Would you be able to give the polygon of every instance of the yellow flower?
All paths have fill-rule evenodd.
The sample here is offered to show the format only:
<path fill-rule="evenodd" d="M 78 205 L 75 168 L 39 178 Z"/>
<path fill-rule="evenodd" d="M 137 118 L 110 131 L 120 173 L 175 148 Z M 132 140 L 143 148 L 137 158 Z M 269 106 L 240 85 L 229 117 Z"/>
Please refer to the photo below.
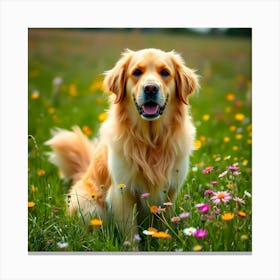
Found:
<path fill-rule="evenodd" d="M 208 114 L 204 114 L 202 118 L 204 121 L 208 121 L 210 119 L 210 115 Z"/>
<path fill-rule="evenodd" d="M 201 142 L 206 142 L 207 138 L 206 140 L 206 136 L 202 135 L 201 135 L 199 139 L 200 139 Z"/>
<path fill-rule="evenodd" d="M 235 119 L 239 121 L 243 121 L 245 119 L 245 115 L 241 113 L 237 113 L 235 116 Z"/>
<path fill-rule="evenodd" d="M 236 131 L 237 127 L 236 129 L 236 126 L 232 125 L 229 127 L 229 130 L 233 132 Z"/>
<path fill-rule="evenodd" d="M 126 185 L 122 183 L 118 184 L 118 186 L 122 191 L 122 189 L 126 188 Z"/>
<path fill-rule="evenodd" d="M 161 231 L 157 232 L 155 232 L 152 236 L 156 238 L 171 238 L 171 235 L 165 232 Z"/>
<path fill-rule="evenodd" d="M 28 208 L 31 208 L 35 206 L 35 203 L 33 202 L 28 202 Z"/>
<path fill-rule="evenodd" d="M 243 136 L 242 134 L 238 134 L 234 137 L 238 140 L 240 140 L 244 137 Z"/>
<path fill-rule="evenodd" d="M 40 176 L 46 175 L 45 174 L 45 170 L 41 169 L 40 169 L 37 171 L 37 175 Z"/>
<path fill-rule="evenodd" d="M 230 142 L 230 138 L 227 136 L 225 136 L 223 140 L 224 140 L 225 144 L 226 143 Z"/>
<path fill-rule="evenodd" d="M 96 79 L 98 80 L 94 80 L 91 84 L 90 87 L 90 91 L 93 92 L 95 92 L 99 90 L 102 90 L 103 84 L 103 83 L 102 79 Z"/>
<path fill-rule="evenodd" d="M 91 136 L 92 135 L 92 131 L 90 127 L 86 125 L 82 127 L 83 132 L 88 136 Z"/>
<path fill-rule="evenodd" d="M 229 221 L 233 219 L 234 217 L 234 213 L 228 212 L 226 213 L 225 213 L 221 216 L 222 220 L 227 221 Z"/>
<path fill-rule="evenodd" d="M 102 223 L 103 223 L 101 219 L 91 219 L 90 221 L 90 225 L 98 227 L 102 225 Z"/>
<path fill-rule="evenodd" d="M 235 99 L 235 95 L 232 93 L 228 93 L 226 96 L 227 101 L 234 101 Z"/>
<path fill-rule="evenodd" d="M 246 218 L 247 214 L 246 213 L 242 211 L 238 211 L 237 215 L 241 218 Z"/>
<path fill-rule="evenodd" d="M 77 96 L 78 92 L 77 94 L 77 88 L 75 84 L 70 84 L 69 87 L 69 92 L 70 96 Z"/>
<path fill-rule="evenodd" d="M 200 140 L 195 140 L 194 143 L 195 149 L 197 149 L 197 150 L 201 148 L 202 144 Z"/>
<path fill-rule="evenodd" d="M 49 114 L 54 114 L 55 112 L 55 108 L 51 107 L 48 109 Z"/>
<path fill-rule="evenodd" d="M 228 113 L 230 113 L 232 110 L 232 108 L 228 106 L 225 108 L 225 112 Z"/>
<path fill-rule="evenodd" d="M 201 251 L 202 250 L 202 246 L 200 245 L 196 245 L 193 247 L 193 251 Z"/>
<path fill-rule="evenodd" d="M 36 90 L 35 92 L 34 90 L 31 96 L 31 99 L 35 100 L 39 99 L 40 95 L 40 93 Z"/>
<path fill-rule="evenodd" d="M 242 165 L 246 166 L 248 164 L 248 160 L 246 159 L 245 158 L 242 162 Z"/>
<path fill-rule="evenodd" d="M 38 191 L 38 188 L 34 186 L 32 186 L 31 191 L 35 193 L 36 192 Z"/>
<path fill-rule="evenodd" d="M 235 151 L 238 151 L 239 149 L 239 147 L 237 146 L 233 146 L 233 148 L 231 148 Z"/>
<path fill-rule="evenodd" d="M 244 235 L 241 235 L 241 240 L 244 241 L 248 239 L 248 236 L 246 234 L 242 234 Z"/>
<path fill-rule="evenodd" d="M 104 122 L 108 117 L 108 116 L 107 112 L 105 112 L 101 113 L 98 117 L 98 119 L 100 122 Z"/>

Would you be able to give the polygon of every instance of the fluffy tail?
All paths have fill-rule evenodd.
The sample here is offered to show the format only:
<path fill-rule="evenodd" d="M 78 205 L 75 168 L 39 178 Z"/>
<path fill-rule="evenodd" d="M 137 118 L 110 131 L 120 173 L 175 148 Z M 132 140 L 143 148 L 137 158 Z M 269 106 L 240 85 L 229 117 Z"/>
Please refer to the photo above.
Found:
<path fill-rule="evenodd" d="M 93 151 L 93 144 L 89 140 L 82 132 L 80 128 L 76 126 L 72 128 L 73 131 L 62 130 L 60 129 L 54 131 L 53 136 L 50 140 L 48 140 L 45 144 L 51 147 L 53 151 L 49 153 L 49 157 L 51 162 L 55 164 L 61 171 L 63 176 L 68 180 L 72 180 L 74 183 L 77 182 L 86 171 L 90 163 L 91 155 Z"/>

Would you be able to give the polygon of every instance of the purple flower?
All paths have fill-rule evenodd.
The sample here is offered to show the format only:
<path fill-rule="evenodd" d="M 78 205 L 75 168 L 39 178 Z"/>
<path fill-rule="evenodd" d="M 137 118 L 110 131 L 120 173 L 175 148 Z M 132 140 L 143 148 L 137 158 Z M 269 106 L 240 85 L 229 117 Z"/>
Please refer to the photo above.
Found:
<path fill-rule="evenodd" d="M 135 234 L 134 237 L 134 239 L 136 242 L 140 242 L 142 240 L 139 234 Z"/>
<path fill-rule="evenodd" d="M 206 203 L 199 203 L 201 204 L 196 204 L 195 207 L 198 208 L 199 212 L 202 213 L 207 213 L 209 211 L 210 207 L 210 205 Z"/>
<path fill-rule="evenodd" d="M 207 231 L 203 229 L 198 229 L 194 232 L 194 236 L 197 238 L 205 238 L 207 235 Z"/>
<path fill-rule="evenodd" d="M 210 184 L 215 185 L 219 184 L 218 183 L 218 181 L 211 181 Z"/>
<path fill-rule="evenodd" d="M 140 198 L 143 199 L 144 199 L 150 196 L 150 193 L 144 193 L 142 194 L 141 194 Z"/>
<path fill-rule="evenodd" d="M 205 196 L 211 196 L 213 194 L 213 190 L 209 189 L 207 190 L 205 190 L 204 193 Z"/>
<path fill-rule="evenodd" d="M 240 168 L 237 166 L 230 166 L 229 165 L 228 170 L 233 171 L 233 172 L 238 170 Z"/>

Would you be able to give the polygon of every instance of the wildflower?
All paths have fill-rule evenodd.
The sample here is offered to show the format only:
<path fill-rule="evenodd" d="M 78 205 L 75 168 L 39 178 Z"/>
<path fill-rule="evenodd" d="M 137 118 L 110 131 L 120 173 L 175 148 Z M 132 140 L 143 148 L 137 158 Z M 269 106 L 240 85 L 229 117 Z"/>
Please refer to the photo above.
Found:
<path fill-rule="evenodd" d="M 195 140 L 194 143 L 195 149 L 197 150 L 201 148 L 202 144 L 200 140 Z"/>
<path fill-rule="evenodd" d="M 213 192 L 213 197 L 212 195 L 211 199 L 213 202 L 213 203 L 217 205 L 218 204 L 222 202 L 226 203 L 232 198 L 229 192 L 225 191 L 220 191 L 216 192 Z"/>
<path fill-rule="evenodd" d="M 206 230 L 202 229 L 198 229 L 194 232 L 194 236 L 197 238 L 205 238 L 207 235 L 208 234 Z"/>
<path fill-rule="evenodd" d="M 199 171 L 198 170 L 198 168 L 199 167 L 196 166 L 192 167 L 192 171 L 195 172 Z"/>
<path fill-rule="evenodd" d="M 195 235 L 194 234 L 196 230 L 196 228 L 192 227 L 187 228 L 183 229 L 183 231 L 184 235 L 189 236 Z"/>
<path fill-rule="evenodd" d="M 68 247 L 68 243 L 66 242 L 57 242 L 57 244 L 58 248 L 62 250 L 66 250 Z"/>
<path fill-rule="evenodd" d="M 34 186 L 32 186 L 31 191 L 34 193 L 38 191 L 38 188 Z"/>
<path fill-rule="evenodd" d="M 93 200 L 95 197 L 95 193 L 91 193 L 91 195 L 90 195 Z"/>
<path fill-rule="evenodd" d="M 64 80 L 60 77 L 55 77 L 52 82 L 53 82 L 53 86 L 58 87 L 61 85 L 62 85 L 63 81 Z"/>
<path fill-rule="evenodd" d="M 69 92 L 70 96 L 74 97 L 77 96 L 77 88 L 75 84 L 70 84 L 69 87 Z"/>
<path fill-rule="evenodd" d="M 233 151 L 238 151 L 239 149 L 239 147 L 235 145 L 235 146 L 232 147 Z"/>
<path fill-rule="evenodd" d="M 108 113 L 106 112 L 101 113 L 98 117 L 98 119 L 100 122 L 104 122 L 108 117 Z"/>
<path fill-rule="evenodd" d="M 204 168 L 202 172 L 205 174 L 207 174 L 211 172 L 212 170 L 213 172 L 214 167 L 213 166 L 209 166 L 205 168 L 205 170 Z"/>
<path fill-rule="evenodd" d="M 232 132 L 236 131 L 237 128 L 235 127 L 237 126 L 231 125 L 229 128 L 230 131 Z"/>
<path fill-rule="evenodd" d="M 144 193 L 139 196 L 141 197 L 139 198 L 144 199 L 150 196 L 150 193 Z"/>
<path fill-rule="evenodd" d="M 235 99 L 235 95 L 232 93 L 228 93 L 226 96 L 227 101 L 234 101 Z"/>
<path fill-rule="evenodd" d="M 241 113 L 239 113 L 235 115 L 235 119 L 239 121 L 243 121 L 245 119 L 245 115 Z"/>
<path fill-rule="evenodd" d="M 244 137 L 243 136 L 242 134 L 238 134 L 234 137 L 238 140 L 240 140 Z"/>
<path fill-rule="evenodd" d="M 246 213 L 242 211 L 238 211 L 237 215 L 241 218 L 246 218 L 247 214 Z"/>
<path fill-rule="evenodd" d="M 236 171 L 240 168 L 237 166 L 229 166 L 228 169 L 229 170 L 233 172 L 234 171 Z"/>
<path fill-rule="evenodd" d="M 40 169 L 37 171 L 37 175 L 40 176 L 46 175 L 45 174 L 45 170 L 41 169 Z"/>
<path fill-rule="evenodd" d="M 241 235 L 241 240 L 244 241 L 248 239 L 248 236 L 246 234 L 242 234 L 244 235 Z"/>
<path fill-rule="evenodd" d="M 88 136 L 92 135 L 93 132 L 92 131 L 90 127 L 86 125 L 82 127 L 83 132 Z"/>
<path fill-rule="evenodd" d="M 159 238 L 171 238 L 171 235 L 165 232 L 161 231 L 157 232 L 155 232 L 152 236 L 152 237 Z"/>
<path fill-rule="evenodd" d="M 207 190 L 205 190 L 204 193 L 205 196 L 209 196 L 213 194 L 213 190 L 209 189 Z"/>
<path fill-rule="evenodd" d="M 149 230 L 145 230 L 144 229 L 143 234 L 148 235 L 152 235 L 157 232 L 157 229 L 151 227 L 149 228 L 147 229 Z"/>
<path fill-rule="evenodd" d="M 181 219 L 180 218 L 179 216 L 175 216 L 171 218 L 171 222 L 175 223 L 179 223 Z"/>
<path fill-rule="evenodd" d="M 118 188 L 122 190 L 127 187 L 126 186 L 126 185 L 122 183 L 120 184 L 118 184 Z"/>
<path fill-rule="evenodd" d="M 230 138 L 227 136 L 225 136 L 223 140 L 226 144 L 227 143 L 230 142 Z"/>
<path fill-rule="evenodd" d="M 190 215 L 190 213 L 188 212 L 184 212 L 179 214 L 180 219 L 184 219 L 189 217 Z"/>
<path fill-rule="evenodd" d="M 172 206 L 174 204 L 171 202 L 164 202 L 163 205 L 166 206 Z"/>
<path fill-rule="evenodd" d="M 150 207 L 150 212 L 154 214 L 160 213 L 159 212 L 159 207 L 154 205 Z"/>
<path fill-rule="evenodd" d="M 189 194 L 185 194 L 184 197 L 185 200 L 187 200 L 191 197 L 190 196 Z"/>
<path fill-rule="evenodd" d="M 221 216 L 222 220 L 227 221 L 229 221 L 233 219 L 234 217 L 234 213 L 228 212 L 225 213 Z"/>
<path fill-rule="evenodd" d="M 244 195 L 250 198 L 253 196 L 249 193 L 249 192 L 245 190 L 244 193 Z"/>
<path fill-rule="evenodd" d="M 55 108 L 54 107 L 50 107 L 48 110 L 48 113 L 52 115 L 53 114 L 55 113 Z"/>
<path fill-rule="evenodd" d="M 40 95 L 40 93 L 36 90 L 32 92 L 31 99 L 35 100 L 39 99 Z"/>
<path fill-rule="evenodd" d="M 209 211 L 210 207 L 210 205 L 206 203 L 199 203 L 201 204 L 196 204 L 195 207 L 198 208 L 199 212 L 202 213 L 207 213 Z"/>
<path fill-rule="evenodd" d="M 229 160 L 231 157 L 231 155 L 227 155 L 229 156 L 225 156 L 224 159 L 225 160 Z"/>
<path fill-rule="evenodd" d="M 218 175 L 218 178 L 221 178 L 227 175 L 228 171 L 227 170 Z"/>
<path fill-rule="evenodd" d="M 35 206 L 35 203 L 33 202 L 28 202 L 28 208 L 31 208 Z"/>
<path fill-rule="evenodd" d="M 242 198 L 236 197 L 234 197 L 233 200 L 238 203 L 241 204 L 245 204 L 245 202 Z"/>
<path fill-rule="evenodd" d="M 101 219 L 91 219 L 90 224 L 90 225 L 98 227 L 102 225 L 103 223 Z"/>
<path fill-rule="evenodd" d="M 123 246 L 127 248 L 131 246 L 131 242 L 126 240 L 125 242 L 124 240 Z"/>
<path fill-rule="evenodd" d="M 134 241 L 139 242 L 142 240 L 139 234 L 135 234 L 134 237 Z"/>
<path fill-rule="evenodd" d="M 202 250 L 202 246 L 200 245 L 195 245 L 192 250 L 195 251 L 201 251 Z"/>
<path fill-rule="evenodd" d="M 210 119 L 210 115 L 208 114 L 204 114 L 202 118 L 204 121 L 208 121 Z"/>
<path fill-rule="evenodd" d="M 218 181 L 211 181 L 210 184 L 215 185 L 219 184 L 218 183 Z"/>

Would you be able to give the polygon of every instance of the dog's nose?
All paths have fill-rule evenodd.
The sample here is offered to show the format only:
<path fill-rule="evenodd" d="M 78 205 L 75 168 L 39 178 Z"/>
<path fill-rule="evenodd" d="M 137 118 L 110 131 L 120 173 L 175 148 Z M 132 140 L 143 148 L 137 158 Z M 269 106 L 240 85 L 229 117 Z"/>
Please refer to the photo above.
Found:
<path fill-rule="evenodd" d="M 152 96 L 158 93 L 159 89 L 159 86 L 157 84 L 153 83 L 147 83 L 149 84 L 145 84 L 143 88 L 144 89 L 144 93 L 149 96 Z"/>

